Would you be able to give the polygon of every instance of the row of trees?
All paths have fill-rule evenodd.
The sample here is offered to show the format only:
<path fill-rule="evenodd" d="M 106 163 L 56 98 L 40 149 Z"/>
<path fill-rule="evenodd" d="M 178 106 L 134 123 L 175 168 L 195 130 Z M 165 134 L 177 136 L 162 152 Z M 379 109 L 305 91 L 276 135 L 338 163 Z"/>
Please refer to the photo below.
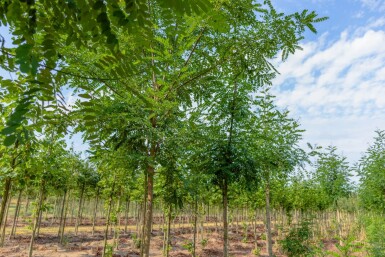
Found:
<path fill-rule="evenodd" d="M 248 176 L 255 182 L 259 170 L 263 170 L 267 179 L 274 170 L 291 169 L 296 163 L 287 160 L 299 137 L 287 140 L 283 134 L 277 142 L 270 141 L 273 133 L 268 128 L 275 118 L 287 124 L 289 129 L 297 129 L 286 116 L 268 105 L 266 113 L 251 110 L 256 103 L 248 98 L 263 87 L 270 85 L 276 71 L 268 61 L 282 51 L 284 59 L 296 50 L 306 27 L 314 31 L 313 23 L 325 20 L 308 11 L 287 15 L 277 12 L 269 1 L 258 3 L 248 0 L 232 3 L 225 1 L 185 1 L 171 5 L 166 1 L 92 1 L 89 5 L 80 0 L 70 2 L 54 1 L 8 1 L 0 3 L 0 18 L 2 25 L 8 25 L 14 37 L 11 47 L 2 44 L 0 66 L 11 72 L 21 71 L 14 80 L 3 80 L 3 97 L 14 96 L 9 116 L 5 118 L 2 132 L 7 149 L 18 149 L 25 130 L 32 135 L 43 128 L 43 134 L 50 130 L 44 124 L 57 127 L 53 135 L 63 135 L 71 124 L 90 144 L 97 163 L 114 170 L 111 181 L 111 202 L 115 192 L 120 170 L 144 174 L 144 212 L 141 256 L 149 256 L 154 198 L 154 185 L 162 175 L 176 197 L 179 193 L 180 170 L 186 170 L 200 179 L 199 172 L 203 168 L 222 192 L 225 223 L 226 217 L 228 187 L 232 182 L 249 181 Z M 69 86 L 82 99 L 69 111 L 62 93 L 63 86 Z M 117 153 L 124 155 L 124 169 L 110 168 Z M 268 149 L 270 145 L 274 147 L 265 154 L 279 158 L 271 161 L 261 157 L 261 165 L 256 158 L 263 148 Z M 259 121 L 258 115 L 275 115 L 272 120 L 267 116 L 257 130 L 249 131 Z M 224 253 L 227 257 L 227 233 L 225 228 Z M 171 199 L 170 206 L 179 200 L 165 195 L 165 199 Z M 267 139 L 255 133 L 262 129 Z M 10 186 L 5 186 L 5 195 L 9 194 Z M 254 144 L 249 136 L 260 141 Z M 39 201 L 40 207 L 43 197 L 42 192 Z M 45 188 L 44 179 L 40 187 Z M 5 181 L 12 181 L 7 175 Z"/>
<path fill-rule="evenodd" d="M 66 198 L 73 189 L 72 176 L 79 174 L 76 185 L 79 199 L 79 218 L 84 194 L 94 187 L 94 195 L 107 201 L 107 226 L 114 207 L 122 204 L 121 199 L 128 199 L 136 194 L 142 203 L 141 256 L 149 257 L 154 203 L 157 198 L 165 204 L 170 215 L 173 209 L 180 208 L 187 199 L 196 204 L 206 199 L 202 192 L 215 185 L 220 192 L 224 226 L 224 256 L 228 256 L 227 229 L 229 194 L 235 188 L 258 199 L 263 195 L 266 212 L 269 255 L 272 256 L 270 217 L 271 204 L 278 202 L 286 208 L 306 208 L 307 204 L 316 204 L 317 208 L 325 208 L 338 202 L 338 198 L 349 194 L 347 162 L 332 147 L 318 156 L 315 177 L 290 179 L 290 175 L 308 160 L 308 155 L 298 145 L 302 133 L 297 122 L 289 117 L 289 112 L 277 109 L 268 90 L 277 72 L 269 61 L 281 53 L 284 60 L 297 50 L 306 28 L 315 32 L 314 24 L 326 20 L 307 10 L 287 15 L 278 12 L 269 1 L 259 2 L 244 0 L 232 3 L 228 1 L 181 1 L 177 4 L 161 0 L 139 1 L 92 1 L 86 4 L 83 0 L 63 1 L 24 1 L 0 2 L 0 25 L 8 27 L 13 36 L 11 45 L 2 36 L 0 67 L 12 74 L 10 79 L 2 78 L 0 91 L 1 105 L 1 176 L 3 192 L 0 215 L 0 224 L 4 224 L 5 214 L 12 190 L 34 184 L 37 208 L 31 242 L 31 256 L 36 231 L 47 194 L 57 190 L 62 196 L 62 210 L 65 215 Z M 81 132 L 90 146 L 89 160 L 85 161 L 65 149 L 63 139 L 70 131 Z M 284 199 L 277 191 L 293 190 L 294 198 L 298 189 L 312 197 L 312 190 L 321 190 L 323 197 L 303 204 L 303 199 Z M 73 106 L 68 106 L 64 92 L 70 92 L 79 99 Z M 363 167 L 362 174 L 369 174 Z M 61 236 L 65 225 L 61 225 Z"/>
<path fill-rule="evenodd" d="M 338 208 L 338 201 L 355 192 L 349 179 L 353 170 L 359 170 L 362 180 L 359 190 L 365 207 L 380 210 L 382 197 L 381 179 L 383 144 L 383 132 L 378 132 L 374 145 L 370 147 L 362 159 L 356 167 L 350 168 L 344 157 L 337 154 L 335 147 L 330 147 L 323 151 L 318 148 L 310 154 L 316 156 L 314 164 L 310 167 L 305 167 L 310 173 L 303 174 L 303 170 L 288 170 L 272 169 L 269 173 L 256 171 L 249 173 L 255 166 L 253 156 L 243 164 L 243 158 L 248 157 L 247 152 L 243 152 L 241 161 L 230 163 L 238 168 L 229 169 L 229 176 L 235 176 L 227 186 L 226 191 L 220 183 L 221 165 L 209 165 L 222 161 L 220 157 L 225 155 L 210 145 L 212 139 L 207 140 L 203 132 L 210 131 L 206 124 L 200 125 L 203 130 L 197 134 L 198 129 L 183 131 L 183 147 L 179 145 L 179 155 L 167 153 L 163 165 L 159 167 L 155 187 L 156 202 L 161 202 L 169 216 L 185 204 L 196 205 L 203 203 L 210 205 L 223 204 L 223 222 L 227 221 L 227 197 L 233 207 L 249 205 L 256 209 L 265 207 L 269 216 L 270 202 L 273 208 L 281 208 L 289 212 L 293 210 L 324 210 L 328 208 Z M 2 221 L 6 221 L 7 211 L 12 194 L 18 199 L 16 210 L 20 210 L 20 200 L 23 193 L 27 199 L 36 198 L 31 243 L 31 255 L 35 236 L 38 232 L 43 211 L 46 211 L 45 201 L 50 195 L 61 199 L 61 211 L 58 235 L 61 242 L 64 237 L 64 232 L 68 210 L 68 200 L 70 195 L 78 201 L 75 228 L 76 234 L 81 221 L 85 198 L 95 201 L 95 213 L 101 198 L 106 204 L 107 225 L 105 239 L 112 218 L 117 223 L 116 217 L 123 210 L 122 205 L 130 201 L 142 202 L 143 189 L 137 184 L 145 182 L 146 178 L 137 157 L 127 160 L 127 149 L 121 148 L 113 151 L 95 152 L 89 160 L 85 161 L 77 155 L 65 149 L 65 144 L 62 139 L 47 136 L 40 139 L 33 139 L 26 149 L 19 147 L 15 149 L 2 147 L 2 175 L 4 179 L 2 184 L 3 196 L 0 215 Z M 13 235 L 19 211 L 15 212 L 11 237 Z M 223 193 L 210 190 L 213 184 Z M 5 224 L 2 226 L 2 241 L 5 237 Z M 206 156 L 207 147 L 213 152 Z M 248 169 L 243 170 L 235 165 L 244 166 Z M 242 143 L 247 146 L 250 141 L 246 140 Z M 259 121 L 264 120 L 265 116 L 259 116 Z M 265 103 L 267 97 L 258 103 Z M 222 202 L 218 197 L 222 194 Z M 267 215 L 266 220 L 271 220 Z M 177 145 L 177 141 L 171 144 Z M 280 134 L 275 132 L 275 136 Z"/>

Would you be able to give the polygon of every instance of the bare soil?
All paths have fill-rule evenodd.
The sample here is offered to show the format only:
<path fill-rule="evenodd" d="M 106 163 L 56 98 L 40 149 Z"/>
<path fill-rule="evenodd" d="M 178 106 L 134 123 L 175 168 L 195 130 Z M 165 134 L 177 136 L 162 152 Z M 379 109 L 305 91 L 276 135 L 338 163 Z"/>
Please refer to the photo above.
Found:
<path fill-rule="evenodd" d="M 67 234 L 64 245 L 58 243 L 59 239 L 57 236 L 57 227 L 47 227 L 41 230 L 40 236 L 35 240 L 33 257 L 93 257 L 102 256 L 103 237 L 104 233 L 101 226 L 98 227 L 98 231 L 93 235 L 91 235 L 91 226 L 81 226 L 76 237 L 73 232 L 74 228 L 70 227 L 66 228 Z M 229 255 L 234 257 L 243 256 L 247 257 L 256 256 L 254 250 L 256 246 L 260 251 L 260 256 L 267 256 L 265 237 L 261 236 L 264 232 L 264 226 L 261 224 L 257 226 L 257 242 L 255 243 L 253 232 L 249 230 L 246 235 L 242 229 L 231 228 L 229 231 Z M 197 256 L 204 257 L 223 257 L 223 244 L 221 232 L 213 227 L 207 228 L 206 226 L 204 234 L 198 234 L 197 243 Z M 28 256 L 28 249 L 30 241 L 30 236 L 26 228 L 20 227 L 15 238 L 11 240 L 7 239 L 3 248 L 0 248 L 0 257 L 21 257 Z M 192 241 L 193 235 L 191 227 L 181 227 L 175 226 L 171 233 L 171 242 L 170 257 L 188 257 L 192 255 L 188 250 L 188 246 Z M 139 256 L 140 250 L 135 246 L 134 239 L 134 233 L 129 233 L 125 234 L 122 228 L 119 240 L 119 248 L 114 250 L 113 257 L 135 257 Z M 150 256 L 159 257 L 163 256 L 163 232 L 155 225 L 152 236 Z M 324 240 L 325 252 L 328 250 L 338 251 L 335 245 L 337 240 Z M 280 251 L 276 243 L 274 245 L 274 252 L 277 257 L 286 257 Z M 113 242 L 111 239 L 107 242 L 112 246 Z M 202 238 L 207 243 L 202 245 Z M 130 226 L 130 229 L 134 230 L 134 226 Z M 356 256 L 366 256 L 364 255 L 353 255 Z M 275 239 L 278 234 L 274 234 Z M 113 237 L 111 233 L 109 238 Z"/>

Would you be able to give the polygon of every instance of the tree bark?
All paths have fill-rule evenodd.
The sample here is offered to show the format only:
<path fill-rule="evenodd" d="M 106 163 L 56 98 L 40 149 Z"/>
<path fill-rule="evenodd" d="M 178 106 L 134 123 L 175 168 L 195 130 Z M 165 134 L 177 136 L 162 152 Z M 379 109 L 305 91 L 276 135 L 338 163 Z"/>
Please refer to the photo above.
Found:
<path fill-rule="evenodd" d="M 11 200 L 9 198 L 9 202 L 8 200 L 5 212 L 3 225 L 1 234 L 0 247 L 3 247 L 4 245 L 5 235 L 5 231 L 7 220 L 10 204 Z"/>
<path fill-rule="evenodd" d="M 141 212 L 138 212 L 138 215 L 140 215 L 139 220 L 141 221 L 142 225 L 140 231 L 140 256 L 143 257 L 144 251 L 144 238 L 146 222 L 146 218 L 147 201 L 146 203 L 147 199 L 148 185 L 147 187 L 148 181 L 148 176 L 147 171 L 145 171 L 145 175 L 144 188 L 145 188 L 144 197 L 143 203 L 140 205 L 141 209 Z"/>
<path fill-rule="evenodd" d="M 120 216 L 121 202 L 120 197 L 121 199 L 121 194 L 119 194 L 118 197 L 118 201 L 116 211 L 116 217 L 117 219 L 114 225 L 114 243 L 115 249 L 119 250 L 119 245 L 120 227 Z"/>
<path fill-rule="evenodd" d="M 224 257 L 228 257 L 228 219 L 227 215 L 228 207 L 228 188 L 227 181 L 228 180 L 224 179 L 223 190 L 222 188 L 223 204 L 223 225 L 224 229 L 223 236 L 223 251 Z"/>
<path fill-rule="evenodd" d="M 79 205 L 78 210 L 76 221 L 75 230 L 75 235 L 79 234 L 78 233 L 78 228 L 79 224 L 81 221 L 81 213 L 83 201 L 83 199 L 85 188 L 85 183 L 83 183 L 82 186 L 81 193 L 79 201 Z"/>
<path fill-rule="evenodd" d="M 130 203 L 130 199 L 128 198 L 126 202 L 125 213 L 125 227 L 124 231 L 126 235 L 128 231 L 128 219 Z"/>
<path fill-rule="evenodd" d="M 92 226 L 92 234 L 93 236 L 95 232 L 95 228 L 96 218 L 97 210 L 99 198 L 100 188 L 98 188 L 96 195 L 96 197 L 94 209 L 93 215 Z"/>
<path fill-rule="evenodd" d="M 26 203 L 24 211 L 24 218 L 26 218 L 28 214 L 29 206 L 30 199 L 29 197 L 28 190 L 26 190 Z"/>
<path fill-rule="evenodd" d="M 15 211 L 14 216 L 12 228 L 10 236 L 10 239 L 14 238 L 16 231 L 17 220 L 19 215 L 20 209 L 20 205 L 22 193 L 22 188 L 21 190 L 20 188 L 18 197 Z"/>
<path fill-rule="evenodd" d="M 33 250 L 33 246 L 37 229 L 39 225 L 39 220 L 42 207 L 44 198 L 44 194 L 45 182 L 44 179 L 41 183 L 40 193 L 38 205 L 38 208 L 35 215 L 36 215 L 31 238 L 28 257 L 32 257 Z"/>
<path fill-rule="evenodd" d="M 64 242 L 64 233 L 66 225 L 67 217 L 68 207 L 70 199 L 70 192 L 68 192 L 68 197 L 66 201 L 64 213 L 64 215 L 62 227 L 60 235 L 60 244 L 63 244 Z"/>
<path fill-rule="evenodd" d="M 3 194 L 1 203 L 0 216 L 0 229 L 1 229 L 4 223 L 4 218 L 8 201 L 9 201 L 11 188 L 12 181 L 11 178 L 7 177 L 5 181 Z"/>
<path fill-rule="evenodd" d="M 197 219 L 198 213 L 197 213 L 198 211 L 197 198 L 195 195 L 194 212 L 194 223 L 193 240 L 193 249 L 192 256 L 195 257 L 196 257 L 196 249 L 197 233 Z"/>
<path fill-rule="evenodd" d="M 268 179 L 267 181 L 265 190 L 266 204 L 266 229 L 267 237 L 266 235 L 267 240 L 267 244 L 269 257 L 273 257 L 272 243 L 271 224 L 271 219 L 270 200 L 270 184 Z"/>
<path fill-rule="evenodd" d="M 107 212 L 106 229 L 105 227 L 104 242 L 103 253 L 102 257 L 105 257 L 107 244 L 108 237 L 108 233 L 110 222 L 110 216 L 112 208 L 112 197 L 114 189 L 114 184 L 110 195 L 108 210 Z"/>
<path fill-rule="evenodd" d="M 61 237 L 60 239 L 62 228 L 63 230 L 63 221 L 65 208 L 66 204 L 65 206 L 67 194 L 67 189 L 65 189 L 64 192 L 61 208 L 60 218 L 58 234 L 59 239 L 61 242 Z"/>
<path fill-rule="evenodd" d="M 169 209 L 168 215 L 167 228 L 166 246 L 166 257 L 169 257 L 169 251 L 171 243 L 170 236 L 171 233 L 170 232 L 171 227 L 172 211 L 172 204 L 170 204 Z"/>
<path fill-rule="evenodd" d="M 143 246 L 143 257 L 149 257 L 150 248 L 151 234 L 152 221 L 153 211 L 153 198 L 154 168 L 152 164 L 150 164 L 147 171 L 148 175 L 147 182 L 147 193 L 146 210 L 146 214 L 144 218 L 145 219 L 144 234 L 143 239 L 144 237 Z"/>

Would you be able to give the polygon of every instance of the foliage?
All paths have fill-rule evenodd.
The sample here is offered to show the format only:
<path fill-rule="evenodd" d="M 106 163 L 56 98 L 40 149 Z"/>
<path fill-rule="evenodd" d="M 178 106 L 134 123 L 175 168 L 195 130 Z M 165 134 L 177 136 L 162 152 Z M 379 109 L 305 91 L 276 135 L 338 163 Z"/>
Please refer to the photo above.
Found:
<path fill-rule="evenodd" d="M 385 255 L 385 224 L 384 217 L 381 215 L 368 215 L 368 216 L 364 218 L 364 223 L 366 230 L 366 234 L 368 245 L 367 247 L 370 254 L 370 256 L 377 257 L 384 257 Z"/>
<path fill-rule="evenodd" d="M 319 154 L 317 160 L 315 164 L 316 171 L 315 172 L 315 179 L 316 183 L 318 183 L 327 202 L 326 202 L 328 206 L 337 204 L 337 200 L 340 198 L 349 196 L 351 189 L 350 176 L 351 178 L 351 170 L 345 156 L 341 156 L 336 153 L 337 149 L 336 147 L 329 146 L 326 151 Z"/>
<path fill-rule="evenodd" d="M 311 235 L 311 225 L 310 221 L 304 220 L 298 225 L 290 229 L 290 230 L 283 240 L 280 241 L 280 244 L 283 250 L 289 257 L 302 256 L 313 256 L 313 250 L 310 243 Z"/>
<path fill-rule="evenodd" d="M 331 252 L 329 253 L 332 255 L 336 257 L 349 257 L 353 254 L 361 251 L 363 247 L 363 243 L 357 242 L 357 239 L 353 231 L 346 236 L 344 237 L 337 237 L 337 239 L 341 242 L 335 245 L 339 251 L 339 253 Z"/>
<path fill-rule="evenodd" d="M 385 211 L 385 194 L 384 196 L 385 187 L 385 131 L 376 131 L 376 135 L 374 139 L 374 143 L 368 148 L 364 155 L 361 159 L 357 167 L 360 178 L 359 196 L 362 204 L 366 209 L 371 209 L 383 212 Z"/>

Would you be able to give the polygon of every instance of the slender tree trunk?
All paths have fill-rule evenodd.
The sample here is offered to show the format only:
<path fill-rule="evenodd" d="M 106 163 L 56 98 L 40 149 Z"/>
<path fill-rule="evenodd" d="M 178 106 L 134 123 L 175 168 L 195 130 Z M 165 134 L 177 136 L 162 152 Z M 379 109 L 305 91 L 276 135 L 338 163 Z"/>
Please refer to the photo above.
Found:
<path fill-rule="evenodd" d="M 36 236 L 38 238 L 40 234 L 41 220 L 42 222 L 43 211 L 41 207 L 40 209 L 38 222 Z M 43 200 L 44 202 L 44 199 Z"/>
<path fill-rule="evenodd" d="M 107 244 L 108 236 L 109 227 L 110 223 L 110 219 L 112 207 L 113 195 L 115 188 L 115 175 L 113 181 L 113 183 L 109 199 L 109 203 L 108 207 L 107 216 L 105 232 L 104 237 L 104 242 L 103 253 L 102 257 L 105 257 Z"/>
<path fill-rule="evenodd" d="M 169 257 L 169 252 L 171 243 L 170 236 L 171 233 L 170 232 L 171 227 L 172 211 L 172 204 L 170 204 L 169 208 L 168 217 L 167 226 L 167 230 L 166 247 L 166 257 Z"/>
<path fill-rule="evenodd" d="M 222 189 L 223 207 L 223 226 L 224 230 L 223 235 L 223 251 L 224 257 L 228 257 L 228 216 L 227 218 L 228 210 L 228 190 L 227 179 L 224 179 L 223 190 Z"/>
<path fill-rule="evenodd" d="M 7 177 L 5 180 L 4 189 L 2 197 L 0 213 L 0 229 L 1 229 L 4 223 L 4 218 L 8 201 L 9 201 L 12 181 L 11 178 Z"/>
<path fill-rule="evenodd" d="M 77 215 L 75 229 L 75 235 L 79 234 L 78 233 L 78 227 L 81 221 L 81 213 L 83 201 L 83 199 L 85 188 L 85 183 L 83 183 L 82 186 L 81 193 L 79 201 L 78 213 Z"/>
<path fill-rule="evenodd" d="M 140 251 L 140 256 L 143 257 L 144 251 L 144 239 L 146 223 L 146 215 L 147 203 L 148 181 L 148 174 L 146 170 L 145 173 L 145 177 L 144 186 L 145 190 L 144 194 L 144 198 L 143 202 L 140 207 L 141 207 L 140 220 L 142 224 L 140 231 L 140 247 L 141 253 Z M 138 214 L 139 216 L 139 211 Z"/>
<path fill-rule="evenodd" d="M 10 198 L 7 203 L 6 209 L 5 212 L 3 225 L 1 233 L 0 247 L 3 247 L 4 246 L 5 236 L 5 231 L 7 223 L 8 214 L 11 200 Z"/>
<path fill-rule="evenodd" d="M 39 200 L 38 205 L 38 207 L 35 215 L 36 215 L 32 233 L 29 249 L 29 252 L 28 257 L 32 257 L 33 250 L 33 246 L 37 229 L 39 224 L 39 220 L 42 207 L 44 198 L 44 194 L 45 182 L 44 179 L 41 184 Z"/>
<path fill-rule="evenodd" d="M 258 246 L 257 245 L 257 227 L 258 213 L 256 208 L 255 210 L 255 218 L 253 220 L 254 222 L 253 223 L 254 239 L 255 244 L 255 248 L 256 250 Z"/>
<path fill-rule="evenodd" d="M 269 257 L 273 257 L 272 243 L 271 224 L 271 219 L 270 200 L 270 187 L 269 178 L 266 183 L 265 193 L 266 201 L 266 229 L 267 237 L 266 235 L 267 241 L 267 245 Z"/>
<path fill-rule="evenodd" d="M 116 211 L 116 217 L 117 219 L 115 223 L 114 230 L 114 243 L 115 249 L 119 250 L 119 244 L 120 226 L 120 212 L 121 204 L 120 197 L 121 199 L 121 194 L 119 194 L 118 199 L 118 201 Z"/>
<path fill-rule="evenodd" d="M 20 205 L 22 193 L 22 188 L 21 190 L 20 188 L 18 197 L 15 211 L 14 216 L 12 228 L 10 236 L 10 239 L 14 238 L 16 231 L 17 220 L 19 215 L 20 209 Z"/>
<path fill-rule="evenodd" d="M 107 213 L 106 228 L 105 226 L 104 242 L 103 253 L 102 257 L 105 257 L 107 244 L 108 236 L 109 227 L 110 223 L 110 216 L 112 208 L 112 193 L 111 193 L 109 201 L 109 204 Z"/>
<path fill-rule="evenodd" d="M 149 257 L 150 248 L 151 234 L 152 221 L 153 211 L 153 198 L 154 168 L 152 164 L 148 166 L 148 172 L 147 191 L 146 212 L 146 214 L 144 218 L 145 220 L 144 232 L 143 253 L 143 257 Z"/>
<path fill-rule="evenodd" d="M 126 202 L 125 213 L 125 227 L 124 231 L 126 235 L 128 231 L 128 219 L 130 203 L 130 199 L 128 198 Z"/>
<path fill-rule="evenodd" d="M 94 209 L 93 215 L 92 226 L 92 234 L 93 236 L 95 232 L 95 228 L 96 218 L 97 210 L 99 198 L 100 189 L 98 188 L 96 195 L 96 197 Z"/>
<path fill-rule="evenodd" d="M 26 218 L 28 214 L 29 206 L 30 199 L 29 197 L 28 190 L 26 190 L 26 204 L 24 210 L 24 218 Z"/>
<path fill-rule="evenodd" d="M 60 220 L 59 225 L 58 236 L 60 241 L 61 241 L 61 237 L 60 239 L 62 228 L 63 230 L 63 226 L 64 220 L 63 222 L 65 209 L 66 204 L 67 190 L 66 188 L 64 191 L 64 193 L 63 198 L 61 206 Z"/>
<path fill-rule="evenodd" d="M 64 215 L 62 227 L 60 235 L 60 244 L 63 244 L 64 242 L 64 233 L 66 225 L 68 209 L 68 206 L 70 201 L 70 197 L 71 195 L 69 190 L 68 195 L 66 202 L 64 211 Z"/>
<path fill-rule="evenodd" d="M 197 223 L 198 209 L 197 198 L 195 195 L 194 212 L 194 223 L 193 240 L 193 249 L 192 256 L 195 257 L 196 257 L 196 249 L 197 233 Z"/>

